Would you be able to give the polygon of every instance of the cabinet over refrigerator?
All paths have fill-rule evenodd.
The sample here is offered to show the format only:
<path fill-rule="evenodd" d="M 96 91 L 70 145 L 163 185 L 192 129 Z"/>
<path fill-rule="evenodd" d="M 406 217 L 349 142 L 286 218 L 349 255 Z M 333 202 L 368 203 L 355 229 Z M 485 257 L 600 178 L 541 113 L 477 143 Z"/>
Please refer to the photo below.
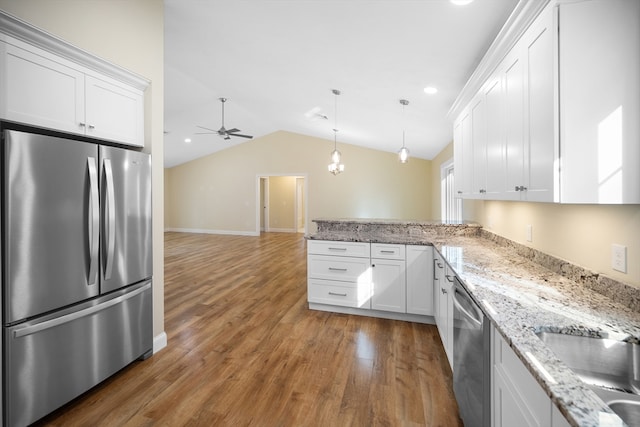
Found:
<path fill-rule="evenodd" d="M 144 153 L 101 144 L 94 141 L 45 132 L 8 123 L 1 123 L 2 243 L 1 249 L 3 330 L 2 347 L 3 379 L 2 383 L 3 421 L 5 426 L 20 426 L 30 424 L 76 397 L 138 358 L 150 355 L 152 350 L 152 293 L 151 191 L 150 156 Z"/>

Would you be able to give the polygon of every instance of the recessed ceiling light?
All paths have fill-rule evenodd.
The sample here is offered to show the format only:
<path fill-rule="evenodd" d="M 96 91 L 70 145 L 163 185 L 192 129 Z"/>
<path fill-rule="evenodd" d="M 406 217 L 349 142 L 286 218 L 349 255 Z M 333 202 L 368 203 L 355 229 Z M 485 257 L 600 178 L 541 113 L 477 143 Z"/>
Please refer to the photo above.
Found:
<path fill-rule="evenodd" d="M 191 143 L 191 139 L 189 138 L 185 138 L 184 142 L 187 143 Z"/>
<path fill-rule="evenodd" d="M 473 2 L 473 0 L 450 0 L 451 3 L 455 5 L 464 6 L 462 5 L 467 5 Z"/>
<path fill-rule="evenodd" d="M 436 94 L 438 92 L 437 88 L 433 87 L 425 87 L 424 90 L 425 93 L 431 95 Z"/>

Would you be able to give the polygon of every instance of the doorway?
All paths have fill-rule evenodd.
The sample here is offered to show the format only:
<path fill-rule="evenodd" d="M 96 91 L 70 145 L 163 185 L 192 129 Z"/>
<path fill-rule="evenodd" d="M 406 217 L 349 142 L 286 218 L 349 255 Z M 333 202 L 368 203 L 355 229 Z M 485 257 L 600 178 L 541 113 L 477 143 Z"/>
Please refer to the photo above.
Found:
<path fill-rule="evenodd" d="M 257 191 L 256 210 L 256 235 L 265 232 L 277 232 L 306 233 L 308 220 L 307 215 L 307 174 L 261 174 L 257 176 L 256 187 Z"/>

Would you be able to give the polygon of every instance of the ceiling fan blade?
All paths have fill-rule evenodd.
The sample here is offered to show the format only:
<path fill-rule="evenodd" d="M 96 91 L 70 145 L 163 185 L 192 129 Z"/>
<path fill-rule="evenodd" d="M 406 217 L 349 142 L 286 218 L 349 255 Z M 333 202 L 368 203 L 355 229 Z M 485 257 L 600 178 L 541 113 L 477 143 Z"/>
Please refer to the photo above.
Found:
<path fill-rule="evenodd" d="M 211 132 L 217 132 L 216 130 L 201 126 L 196 126 L 196 127 L 207 130 Z"/>
<path fill-rule="evenodd" d="M 253 136 L 240 134 L 230 133 L 229 134 L 230 136 L 246 138 L 251 139 L 253 138 Z"/>
<path fill-rule="evenodd" d="M 239 132 L 242 130 L 235 128 L 231 129 L 230 129 L 225 132 L 229 133 L 234 133 Z"/>

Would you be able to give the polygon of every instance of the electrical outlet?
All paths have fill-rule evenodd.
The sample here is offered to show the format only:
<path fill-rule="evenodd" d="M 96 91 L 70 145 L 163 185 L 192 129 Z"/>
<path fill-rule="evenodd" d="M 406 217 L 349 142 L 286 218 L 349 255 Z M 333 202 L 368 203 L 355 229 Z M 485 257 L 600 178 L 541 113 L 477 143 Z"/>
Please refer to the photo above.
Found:
<path fill-rule="evenodd" d="M 526 226 L 526 239 L 528 242 L 532 242 L 532 224 L 531 226 L 530 224 Z"/>
<path fill-rule="evenodd" d="M 613 269 L 627 274 L 627 247 L 622 245 L 616 244 L 612 244 L 612 255 L 611 264 Z"/>

